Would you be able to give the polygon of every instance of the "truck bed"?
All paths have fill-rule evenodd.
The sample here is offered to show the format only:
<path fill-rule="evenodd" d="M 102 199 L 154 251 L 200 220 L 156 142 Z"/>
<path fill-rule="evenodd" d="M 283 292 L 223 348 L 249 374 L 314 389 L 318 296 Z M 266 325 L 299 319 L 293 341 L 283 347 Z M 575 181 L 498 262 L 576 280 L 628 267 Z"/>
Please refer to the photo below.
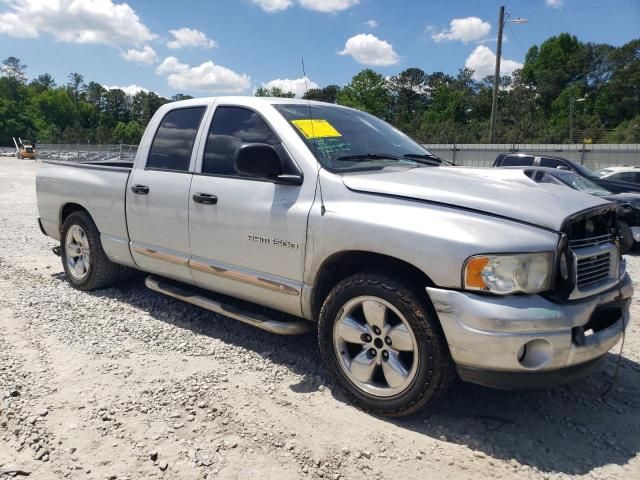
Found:
<path fill-rule="evenodd" d="M 47 160 L 43 163 L 36 180 L 36 186 L 39 214 L 43 230 L 51 237 L 59 240 L 63 217 L 71 210 L 83 208 L 89 212 L 100 232 L 104 249 L 108 254 L 116 250 L 121 253 L 114 254 L 112 258 L 118 258 L 124 253 L 128 254 L 128 237 L 125 210 L 125 197 L 128 179 L 133 165 L 128 162 L 64 162 Z"/>

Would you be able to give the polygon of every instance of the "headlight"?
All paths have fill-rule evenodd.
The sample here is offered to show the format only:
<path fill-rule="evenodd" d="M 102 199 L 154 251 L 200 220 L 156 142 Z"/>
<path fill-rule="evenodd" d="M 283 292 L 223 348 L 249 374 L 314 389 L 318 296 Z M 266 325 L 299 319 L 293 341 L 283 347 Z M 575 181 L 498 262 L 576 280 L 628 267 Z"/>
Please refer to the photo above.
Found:
<path fill-rule="evenodd" d="M 549 288 L 553 269 L 553 252 L 545 253 L 485 255 L 472 256 L 466 261 L 463 276 L 465 289 L 485 291 L 502 295 L 520 292 L 531 294 L 541 292 Z"/>

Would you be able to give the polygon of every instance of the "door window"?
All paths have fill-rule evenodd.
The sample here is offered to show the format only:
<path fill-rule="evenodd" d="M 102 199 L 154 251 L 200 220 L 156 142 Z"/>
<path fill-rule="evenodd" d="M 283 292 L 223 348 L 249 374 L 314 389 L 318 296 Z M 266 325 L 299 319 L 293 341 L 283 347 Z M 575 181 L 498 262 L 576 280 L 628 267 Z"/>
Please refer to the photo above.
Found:
<path fill-rule="evenodd" d="M 254 111 L 241 107 L 221 106 L 216 109 L 207 139 L 202 168 L 202 173 L 217 175 L 238 176 L 234 166 L 236 152 L 238 148 L 247 143 L 260 143 L 274 146 L 283 159 L 283 153 L 279 139 L 263 119 Z"/>
<path fill-rule="evenodd" d="M 532 166 L 534 162 L 534 156 L 508 156 L 503 158 L 501 166 Z"/>
<path fill-rule="evenodd" d="M 637 174 L 634 172 L 622 172 L 609 177 L 610 180 L 613 180 L 627 182 L 631 182 L 635 183 L 638 182 Z"/>
<path fill-rule="evenodd" d="M 567 168 L 567 165 L 563 162 L 559 160 L 555 159 L 545 158 L 541 158 L 540 162 L 540 166 L 545 167 L 552 168 L 556 168 L 563 167 Z"/>
<path fill-rule="evenodd" d="M 188 171 L 191 155 L 199 125 L 206 107 L 194 107 L 173 110 L 167 113 L 162 120 L 151 146 L 146 168 L 176 171 Z"/>

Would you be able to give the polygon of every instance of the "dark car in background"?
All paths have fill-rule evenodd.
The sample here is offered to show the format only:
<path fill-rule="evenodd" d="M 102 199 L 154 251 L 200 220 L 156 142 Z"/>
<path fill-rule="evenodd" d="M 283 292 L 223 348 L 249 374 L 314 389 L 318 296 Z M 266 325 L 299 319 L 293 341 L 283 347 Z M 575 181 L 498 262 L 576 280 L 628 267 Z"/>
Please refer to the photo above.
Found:
<path fill-rule="evenodd" d="M 601 178 L 594 172 L 577 162 L 560 157 L 530 153 L 505 153 L 499 155 L 494 162 L 493 167 L 544 167 L 574 172 L 579 175 L 590 180 L 594 183 L 613 193 L 636 192 L 640 193 L 640 185 L 628 182 L 617 181 Z"/>
<path fill-rule="evenodd" d="M 618 205 L 618 219 L 630 227 L 631 236 L 636 246 L 640 241 L 640 193 L 623 193 L 615 194 L 583 176 L 571 171 L 555 168 L 556 169 L 539 167 L 525 170 L 526 174 L 537 183 L 549 183 L 562 185 L 589 194 L 604 198 Z"/>

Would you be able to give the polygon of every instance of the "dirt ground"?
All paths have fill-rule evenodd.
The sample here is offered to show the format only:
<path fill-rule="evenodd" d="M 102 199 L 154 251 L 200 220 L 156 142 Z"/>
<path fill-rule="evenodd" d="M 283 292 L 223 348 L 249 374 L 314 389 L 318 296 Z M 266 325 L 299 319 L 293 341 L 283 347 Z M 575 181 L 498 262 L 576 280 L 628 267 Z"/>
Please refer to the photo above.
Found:
<path fill-rule="evenodd" d="M 613 378 L 619 346 L 609 355 L 603 370 L 576 384 L 537 392 L 505 392 L 459 383 L 445 400 L 410 418 L 391 421 L 366 414 L 347 404 L 321 367 L 314 333 L 295 338 L 279 337 L 164 297 L 145 288 L 141 277 L 129 285 L 92 293 L 77 292 L 66 284 L 59 259 L 49 250 L 56 244 L 38 231 L 34 180 L 38 163 L 0 158 L 0 478 L 25 475 L 38 479 L 201 479 L 357 479 L 584 478 L 607 479 L 640 478 L 640 350 L 639 303 L 635 300 L 617 383 L 606 397 L 600 398 Z M 627 265 L 634 279 L 640 279 L 640 257 L 629 256 Z"/>

